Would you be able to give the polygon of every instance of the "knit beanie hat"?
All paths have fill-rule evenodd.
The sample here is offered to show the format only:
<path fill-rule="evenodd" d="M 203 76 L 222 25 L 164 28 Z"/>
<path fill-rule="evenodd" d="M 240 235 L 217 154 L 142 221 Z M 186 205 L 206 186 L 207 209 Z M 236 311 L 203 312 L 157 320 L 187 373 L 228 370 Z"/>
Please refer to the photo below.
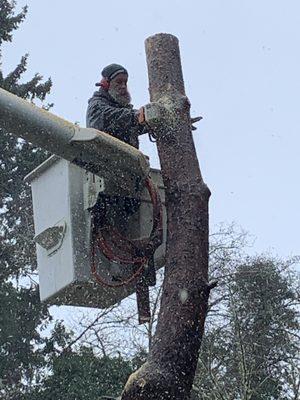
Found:
<path fill-rule="evenodd" d="M 103 78 L 101 82 L 96 83 L 95 86 L 100 86 L 105 87 L 108 85 L 103 81 L 108 81 L 108 82 L 116 76 L 121 73 L 128 75 L 127 69 L 118 64 L 117 64 L 114 63 L 107 66 L 102 70 L 102 74 Z"/>
<path fill-rule="evenodd" d="M 127 70 L 122 66 L 118 64 L 111 64 L 107 66 L 102 70 L 102 76 L 107 79 L 110 80 L 114 78 L 117 75 L 121 73 L 128 74 Z"/>

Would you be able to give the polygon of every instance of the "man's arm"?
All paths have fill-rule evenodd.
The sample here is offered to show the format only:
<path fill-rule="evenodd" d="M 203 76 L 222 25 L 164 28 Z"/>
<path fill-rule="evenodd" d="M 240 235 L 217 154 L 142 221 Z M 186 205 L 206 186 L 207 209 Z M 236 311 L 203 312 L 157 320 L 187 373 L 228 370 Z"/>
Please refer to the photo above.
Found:
<path fill-rule="evenodd" d="M 117 136 L 121 136 L 121 134 L 125 134 L 131 130 L 134 127 L 139 125 L 137 115 L 137 111 L 132 109 L 126 108 L 119 108 L 106 105 L 101 106 L 94 104 L 89 107 L 87 113 L 87 127 L 95 128 L 96 129 L 115 134 Z"/>

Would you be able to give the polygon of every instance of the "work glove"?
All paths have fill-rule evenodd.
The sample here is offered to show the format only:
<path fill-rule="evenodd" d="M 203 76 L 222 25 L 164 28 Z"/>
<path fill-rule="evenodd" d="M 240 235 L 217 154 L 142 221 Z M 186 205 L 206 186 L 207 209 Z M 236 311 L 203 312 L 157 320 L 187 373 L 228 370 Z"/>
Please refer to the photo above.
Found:
<path fill-rule="evenodd" d="M 144 107 L 142 107 L 138 110 L 137 115 L 138 123 L 141 124 L 145 124 L 146 120 L 145 119 L 145 114 Z M 199 121 L 203 118 L 201 116 L 195 117 L 191 118 L 191 130 L 195 130 L 198 128 L 193 125 L 194 124 Z"/>

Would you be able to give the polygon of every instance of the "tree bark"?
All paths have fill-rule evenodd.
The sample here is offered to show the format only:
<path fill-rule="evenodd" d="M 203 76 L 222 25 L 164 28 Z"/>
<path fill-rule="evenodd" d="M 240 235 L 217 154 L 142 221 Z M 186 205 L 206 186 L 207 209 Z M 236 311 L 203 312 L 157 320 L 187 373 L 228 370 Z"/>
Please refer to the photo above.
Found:
<path fill-rule="evenodd" d="M 208 203 L 210 192 L 202 178 L 191 132 L 190 111 L 190 104 L 185 94 L 178 42 L 177 38 L 168 34 L 158 34 L 146 39 L 146 50 L 149 79 L 150 98 L 163 112 L 163 117 L 154 129 L 157 140 L 157 145 L 166 193 L 167 223 L 167 241 L 165 273 L 160 311 L 156 331 L 147 362 L 129 378 L 122 395 L 122 400 L 153 399 L 153 400 L 188 399 L 190 395 L 203 333 L 210 287 L 208 283 Z"/>

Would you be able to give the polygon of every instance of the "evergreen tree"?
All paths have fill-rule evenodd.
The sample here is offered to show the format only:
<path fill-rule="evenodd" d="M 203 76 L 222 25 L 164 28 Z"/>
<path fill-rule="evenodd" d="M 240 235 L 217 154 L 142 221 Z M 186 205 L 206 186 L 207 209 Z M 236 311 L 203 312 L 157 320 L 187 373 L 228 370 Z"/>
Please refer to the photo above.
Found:
<path fill-rule="evenodd" d="M 52 374 L 48 375 L 37 390 L 31 393 L 28 400 L 37 400 L 42 398 L 45 400 L 51 400 L 55 398 L 57 400 L 98 400 L 103 396 L 111 396 L 115 397 L 119 396 L 129 376 L 133 371 L 131 362 L 124 360 L 121 356 L 115 357 L 107 357 L 109 356 L 97 357 L 91 348 L 81 346 L 77 353 L 69 350 L 56 355 L 52 358 Z"/>
<path fill-rule="evenodd" d="M 240 399 L 244 400 L 295 399 L 294 394 L 295 381 L 291 383 L 289 371 L 300 372 L 298 335 L 300 327 L 297 312 L 297 291 L 292 278 L 285 272 L 280 263 L 269 259 L 259 258 L 238 266 L 229 281 L 228 277 L 223 294 L 223 304 L 219 304 L 220 314 L 219 327 L 211 326 L 204 341 L 200 357 L 198 376 L 195 382 L 196 391 L 195 398 L 200 399 Z"/>
<path fill-rule="evenodd" d="M 0 376 L 1 380 L 0 397 L 7 399 L 18 399 L 21 393 L 27 390 L 36 379 L 39 369 L 43 364 L 43 358 L 40 352 L 40 347 L 43 341 L 39 327 L 47 325 L 50 319 L 46 308 L 40 304 L 36 285 L 33 281 L 36 266 L 34 246 L 32 242 L 33 232 L 33 226 L 30 191 L 23 181 L 24 176 L 45 159 L 46 153 L 21 140 L 12 136 L 7 132 L 0 129 L 0 305 Z M 25 99 L 31 100 L 38 99 L 43 101 L 51 89 L 51 80 L 43 81 L 41 75 L 37 74 L 28 82 L 21 82 L 21 78 L 27 67 L 28 54 L 21 58 L 20 62 L 12 72 L 5 76 L 2 70 L 3 56 L 0 47 L 0 87 L 5 89 Z M 25 6 L 19 13 L 15 12 L 16 5 L 14 1 L 0 0 L 0 46 L 6 42 L 11 42 L 13 33 L 26 16 L 27 9 Z"/>

